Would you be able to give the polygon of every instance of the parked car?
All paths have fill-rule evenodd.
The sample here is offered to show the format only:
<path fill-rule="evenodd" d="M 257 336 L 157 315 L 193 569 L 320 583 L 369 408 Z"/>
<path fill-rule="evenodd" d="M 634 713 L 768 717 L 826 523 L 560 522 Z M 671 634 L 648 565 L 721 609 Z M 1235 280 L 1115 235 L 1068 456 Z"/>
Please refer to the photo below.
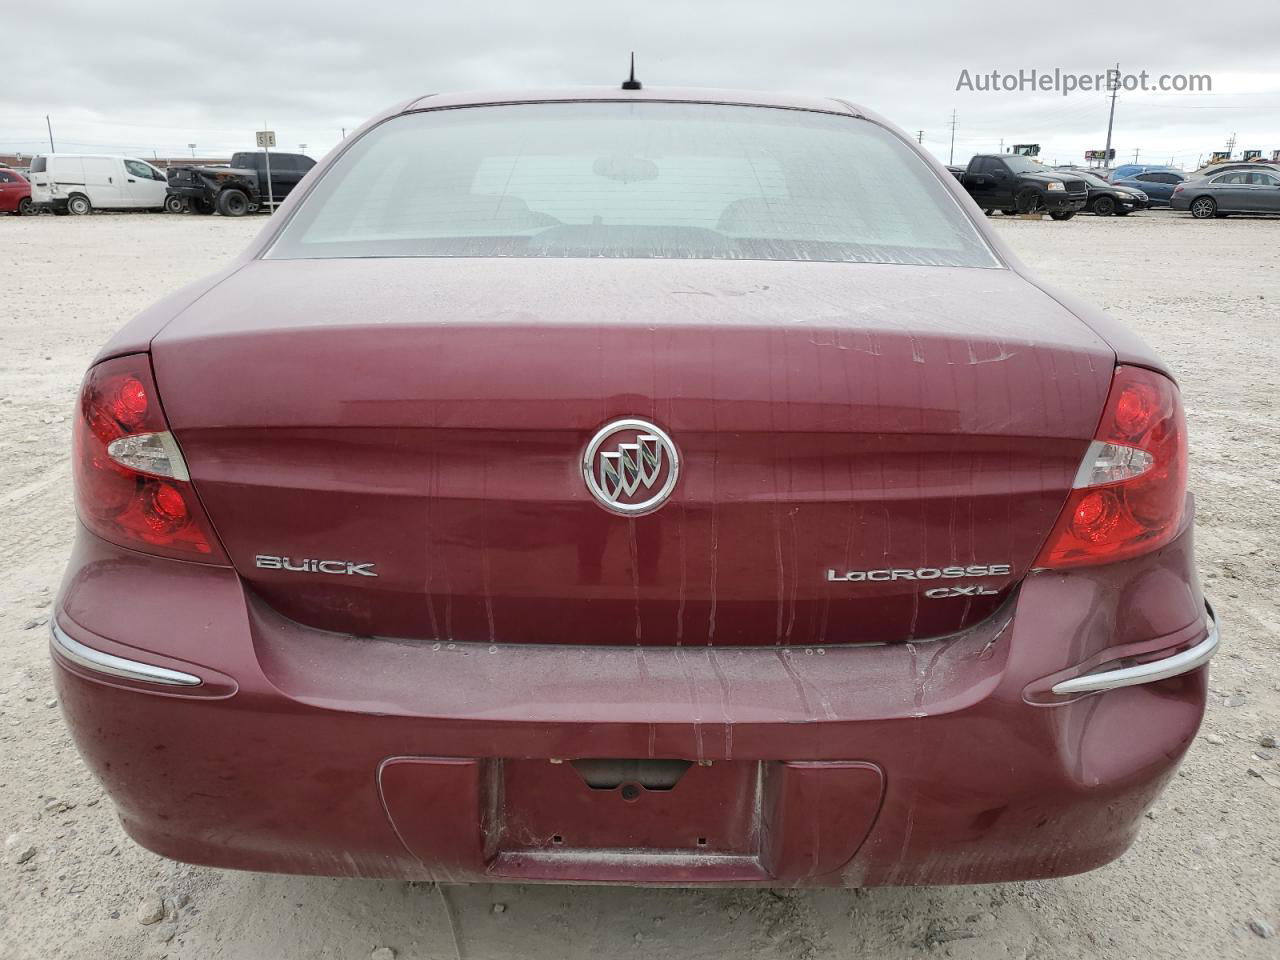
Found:
<path fill-rule="evenodd" d="M 1119 180 L 1129 179 L 1140 174 L 1152 172 L 1171 172 L 1182 173 L 1182 171 L 1168 165 L 1160 164 L 1122 164 L 1112 169 L 1106 178 L 1113 183 Z"/>
<path fill-rule="evenodd" d="M 1073 174 L 1085 182 L 1088 192 L 1088 197 L 1085 207 L 1087 211 L 1099 216 L 1125 215 L 1136 210 L 1146 209 L 1149 205 L 1149 199 L 1143 191 L 1131 187 L 1115 185 L 1089 171 L 1077 170 Z"/>
<path fill-rule="evenodd" d="M 1158 170 L 1134 174 L 1133 176 L 1111 179 L 1113 187 L 1123 188 L 1144 193 L 1148 199 L 1149 207 L 1169 207 L 1175 187 L 1186 180 L 1185 175 L 1180 172 L 1169 170 Z"/>
<path fill-rule="evenodd" d="M 989 215 L 996 208 L 1007 214 L 1046 211 L 1056 220 L 1069 220 L 1086 205 L 1088 194 L 1084 181 L 1076 175 L 1058 172 L 1029 157 L 1009 154 L 990 154 L 971 157 L 961 182 L 978 205 Z"/>
<path fill-rule="evenodd" d="M 210 214 L 216 211 L 224 216 L 239 216 L 266 208 L 270 199 L 280 203 L 314 165 L 314 160 L 301 154 L 257 151 L 234 153 L 229 166 L 211 165 L 175 165 L 168 168 L 168 197 L 165 208 L 173 212 L 190 209 L 198 213 Z M 272 192 L 267 190 L 267 172 L 269 162 Z"/>
<path fill-rule="evenodd" d="M 9 213 L 17 215 L 27 215 L 35 213 L 36 209 L 32 203 L 30 183 L 13 168 L 0 169 L 0 213 Z"/>
<path fill-rule="evenodd" d="M 1280 164 L 1264 161 L 1225 161 L 1206 165 L 1188 175 L 1188 180 L 1194 180 L 1211 177 L 1218 174 L 1229 172 L 1257 170 L 1265 172 L 1280 173 Z"/>
<path fill-rule="evenodd" d="M 1257 170 L 1237 170 L 1177 185 L 1172 198 L 1172 207 L 1176 210 L 1189 210 L 1193 217 L 1200 219 L 1224 217 L 1231 213 L 1280 214 L 1280 177 L 1277 173 Z"/>
<path fill-rule="evenodd" d="M 1185 422 L 1178 387 L 1157 355 L 1117 321 L 1033 278 L 950 175 L 903 132 L 838 100 L 702 90 L 595 90 L 428 96 L 389 111 L 356 132 L 233 263 L 130 321 L 89 368 L 75 408 L 73 471 L 80 526 L 51 621 L 54 686 L 76 744 L 138 843 L 169 857 L 226 867 L 368 877 L 762 886 L 987 882 L 1064 875 L 1097 867 L 1125 851 L 1197 733 L 1218 633 L 1194 568 Z"/>
<path fill-rule="evenodd" d="M 86 215 L 96 210 L 163 209 L 165 195 L 165 176 L 156 168 L 142 160 L 121 156 L 52 153 L 33 157 L 31 167 L 32 198 L 36 207 L 50 209 L 56 214 Z"/>

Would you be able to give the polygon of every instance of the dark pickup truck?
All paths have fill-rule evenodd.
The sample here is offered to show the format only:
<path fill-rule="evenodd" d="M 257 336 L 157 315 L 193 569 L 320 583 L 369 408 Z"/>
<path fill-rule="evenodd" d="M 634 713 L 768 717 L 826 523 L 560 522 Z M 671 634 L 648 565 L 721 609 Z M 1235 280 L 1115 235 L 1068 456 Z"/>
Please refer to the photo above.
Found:
<path fill-rule="evenodd" d="M 177 212 L 187 209 L 204 214 L 219 213 L 226 216 L 240 216 L 266 207 L 269 198 L 266 173 L 267 153 L 259 151 L 234 153 L 229 165 L 179 165 L 169 167 L 167 173 L 166 211 Z M 283 199 L 316 162 L 305 155 L 271 152 L 270 159 L 271 199 L 277 202 Z"/>
<path fill-rule="evenodd" d="M 1055 220 L 1069 220 L 1087 204 L 1089 188 L 1083 180 L 1068 173 L 1054 170 L 1028 157 L 1010 154 L 975 155 L 959 179 L 978 205 L 989 215 L 996 208 L 1007 214 L 1046 212 Z"/>

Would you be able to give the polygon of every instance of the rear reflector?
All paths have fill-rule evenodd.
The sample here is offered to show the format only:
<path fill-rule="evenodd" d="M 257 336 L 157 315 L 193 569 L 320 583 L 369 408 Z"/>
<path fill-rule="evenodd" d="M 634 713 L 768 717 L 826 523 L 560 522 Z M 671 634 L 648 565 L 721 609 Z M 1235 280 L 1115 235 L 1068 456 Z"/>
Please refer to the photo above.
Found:
<path fill-rule="evenodd" d="M 1101 423 L 1078 471 L 1073 490 L 1035 565 L 1041 568 L 1059 568 L 1115 562 L 1158 549 L 1177 535 L 1185 506 L 1187 462 L 1185 419 L 1177 386 L 1166 377 L 1138 367 L 1117 367 Z"/>
<path fill-rule="evenodd" d="M 190 479 L 179 448 L 171 433 L 163 431 L 156 433 L 145 433 L 121 437 L 111 442 L 107 448 L 108 455 L 119 464 L 136 471 L 186 481 Z"/>
<path fill-rule="evenodd" d="M 146 354 L 136 354 L 106 361 L 90 369 L 82 386 L 74 429 L 74 463 L 77 512 L 87 528 L 102 538 L 125 547 L 162 556 L 224 565 L 229 562 L 211 527 L 192 486 L 177 442 L 167 428 Z"/>

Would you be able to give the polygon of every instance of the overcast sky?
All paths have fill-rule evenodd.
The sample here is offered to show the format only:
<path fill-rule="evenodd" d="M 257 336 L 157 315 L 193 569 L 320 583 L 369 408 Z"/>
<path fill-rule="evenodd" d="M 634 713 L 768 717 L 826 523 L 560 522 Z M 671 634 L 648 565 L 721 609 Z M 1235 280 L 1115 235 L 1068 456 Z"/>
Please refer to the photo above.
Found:
<path fill-rule="evenodd" d="M 1121 93 L 1112 141 L 1121 157 L 1192 166 L 1236 133 L 1238 149 L 1280 150 L 1280 4 L 1269 1 L 1238 6 L 1230 17 L 1217 14 L 1213 3 L 911 2 L 860 4 L 849 0 L 697 2 L 550 0 L 512 4 L 392 0 L 288 2 L 221 0 L 136 4 L 56 0 L 6 4 L 0 22 L 5 82 L 0 87 L 0 152 L 48 150 L 45 116 L 50 114 L 59 151 L 182 154 L 192 142 L 205 157 L 252 146 L 252 132 L 266 125 L 278 132 L 279 147 L 320 156 L 366 117 L 414 94 L 479 87 L 617 83 L 624 76 L 627 51 L 637 50 L 638 76 L 648 84 L 755 88 L 839 96 L 864 104 L 916 135 L 941 159 L 948 160 L 952 109 L 957 112 L 955 162 L 1009 143 L 1040 142 L 1047 162 L 1079 162 L 1086 148 L 1102 148 L 1108 119 L 1106 92 L 981 92 L 955 89 L 963 71 L 976 75 L 1031 69 L 1097 74 L 1118 61 L 1125 73 L 1210 74 L 1212 93 Z"/>

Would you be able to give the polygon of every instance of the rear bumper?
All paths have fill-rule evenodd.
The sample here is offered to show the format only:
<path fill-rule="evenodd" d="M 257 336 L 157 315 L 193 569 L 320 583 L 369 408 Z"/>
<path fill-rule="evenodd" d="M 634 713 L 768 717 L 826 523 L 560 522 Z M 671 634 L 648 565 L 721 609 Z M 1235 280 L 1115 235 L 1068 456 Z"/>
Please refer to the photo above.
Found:
<path fill-rule="evenodd" d="M 232 570 L 149 558 L 113 547 L 81 531 L 57 610 L 53 652 L 59 696 L 78 747 L 119 808 L 125 827 L 140 844 L 178 860 L 267 871 L 445 880 L 848 885 L 989 882 L 1061 875 L 1097 867 L 1122 853 L 1195 735 L 1204 707 L 1206 668 L 1198 658 L 1183 673 L 1095 693 L 1054 694 L 1063 683 L 1175 657 L 1217 636 L 1193 575 L 1190 530 L 1155 555 L 1102 570 L 1030 575 L 1013 601 L 987 622 L 954 638 L 907 646 L 741 649 L 411 644 L 328 634 L 285 620 L 248 593 Z M 568 762 L 580 758 L 694 760 L 674 789 L 626 798 L 619 789 L 590 790 Z"/>
<path fill-rule="evenodd" d="M 216 191 L 210 189 L 201 184 L 193 183 L 189 185 L 177 185 L 170 183 L 166 188 L 166 195 L 171 196 L 177 196 L 187 200 L 196 199 L 213 200 L 216 196 Z"/>

